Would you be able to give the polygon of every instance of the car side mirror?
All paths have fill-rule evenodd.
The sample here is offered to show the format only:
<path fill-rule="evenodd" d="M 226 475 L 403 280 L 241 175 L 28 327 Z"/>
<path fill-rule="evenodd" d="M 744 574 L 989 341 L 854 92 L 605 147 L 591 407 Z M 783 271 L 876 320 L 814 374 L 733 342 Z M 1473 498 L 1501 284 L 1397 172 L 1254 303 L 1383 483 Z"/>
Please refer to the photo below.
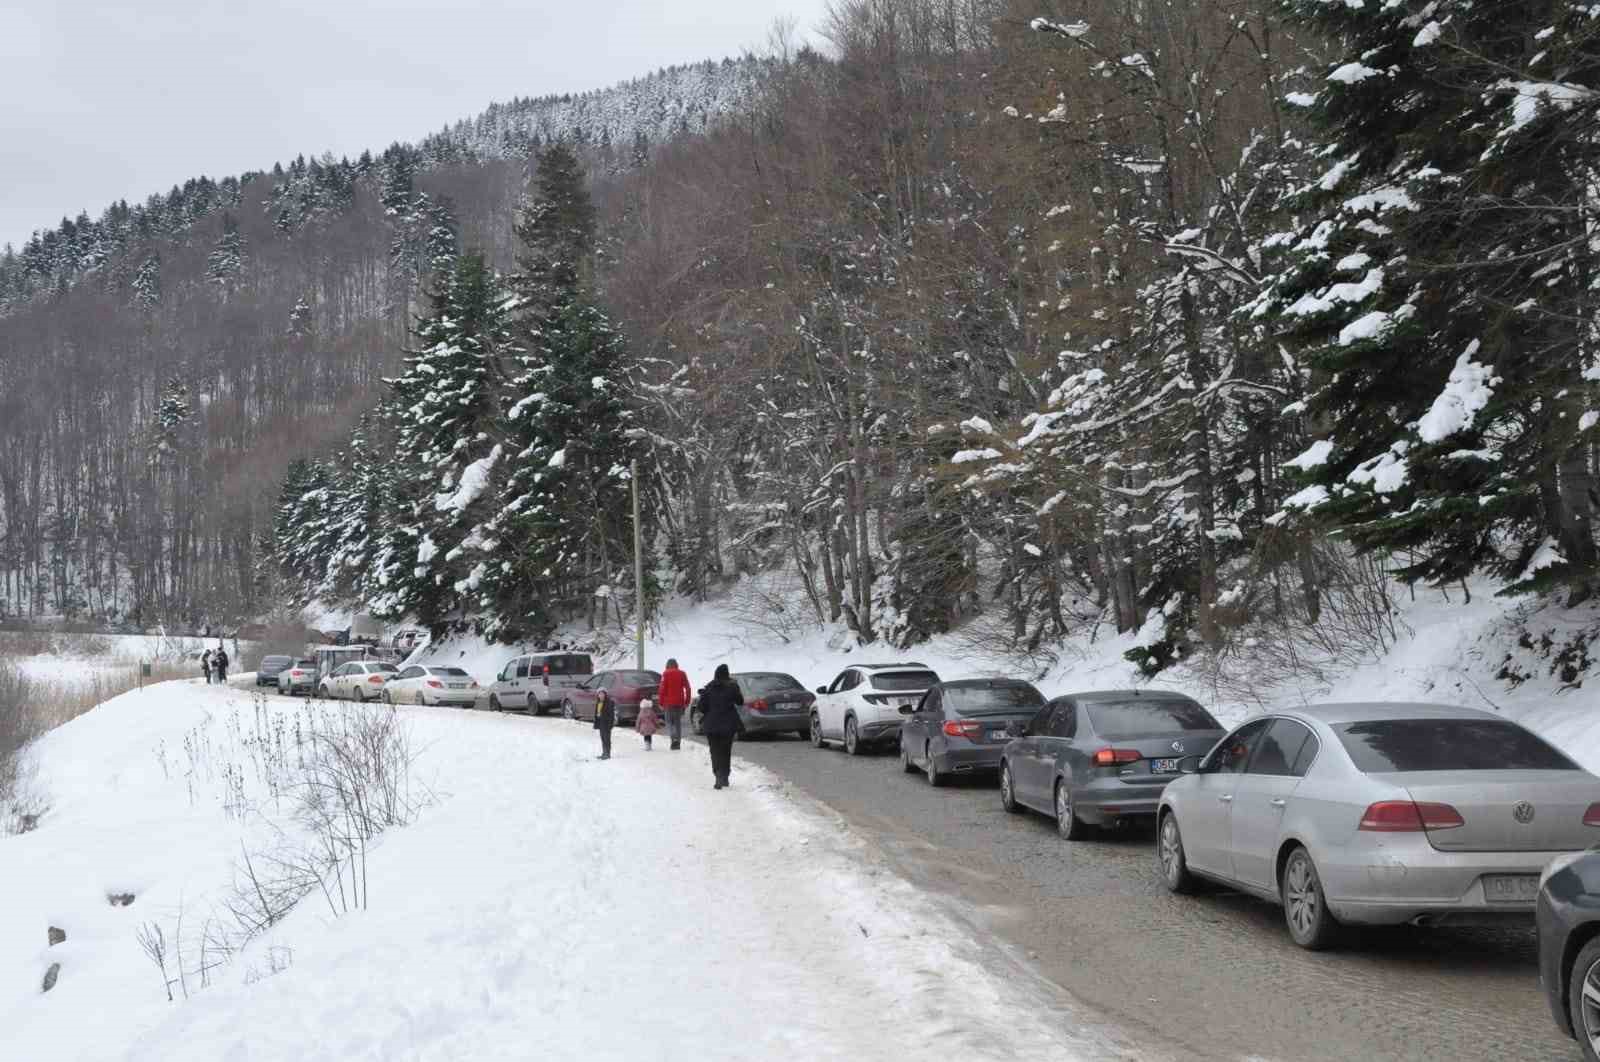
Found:
<path fill-rule="evenodd" d="M 913 706 L 907 704 L 903 704 L 898 707 L 899 714 L 904 715 L 909 715 L 913 714 L 915 710 Z"/>
<path fill-rule="evenodd" d="M 824 687 L 816 687 L 816 694 L 826 695 L 828 691 L 827 687 L 823 686 Z"/>

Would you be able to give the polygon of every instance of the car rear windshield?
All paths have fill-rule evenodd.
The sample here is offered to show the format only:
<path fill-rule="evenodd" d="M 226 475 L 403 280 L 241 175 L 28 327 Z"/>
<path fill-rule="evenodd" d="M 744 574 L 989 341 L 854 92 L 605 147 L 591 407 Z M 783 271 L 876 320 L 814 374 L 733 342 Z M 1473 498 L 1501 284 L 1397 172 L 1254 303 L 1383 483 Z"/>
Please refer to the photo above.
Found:
<path fill-rule="evenodd" d="M 467 677 L 468 673 L 463 669 L 456 667 L 431 667 L 427 669 L 431 674 L 452 677 Z"/>
<path fill-rule="evenodd" d="M 736 676 L 736 681 L 744 693 L 751 695 L 766 695 L 791 690 L 803 690 L 801 683 L 792 676 L 780 673 L 747 673 Z"/>
<path fill-rule="evenodd" d="M 292 668 L 299 668 L 308 669 L 317 667 L 317 662 L 313 659 L 301 659 L 293 662 Z"/>
<path fill-rule="evenodd" d="M 591 656 L 585 654 L 558 654 L 533 658 L 533 669 L 536 674 L 567 675 L 588 675 L 593 673 Z"/>
<path fill-rule="evenodd" d="M 1045 702 L 1042 695 L 1034 686 L 1025 685 L 1013 685 L 962 687 L 944 687 L 942 695 L 945 706 L 960 716 L 976 716 L 1025 713 L 1036 711 Z"/>
<path fill-rule="evenodd" d="M 1186 700 L 1142 698 L 1120 701 L 1089 702 L 1085 705 L 1092 728 L 1098 736 L 1107 740 L 1128 740 L 1163 735 L 1179 731 L 1222 730 L 1221 725 L 1198 703 Z"/>
<path fill-rule="evenodd" d="M 1356 722 L 1333 727 L 1357 768 L 1366 773 L 1471 770 L 1578 770 L 1577 764 L 1534 734 L 1508 721 L 1488 719 L 1406 719 Z"/>
<path fill-rule="evenodd" d="M 380 673 L 390 673 L 399 670 L 395 665 L 388 663 L 373 663 L 368 665 L 369 671 Z"/>
<path fill-rule="evenodd" d="M 617 676 L 618 684 L 626 686 L 648 686 L 659 685 L 660 675 L 651 671 L 618 671 Z"/>
<path fill-rule="evenodd" d="M 875 689 L 888 691 L 909 691 L 925 689 L 939 682 L 937 675 L 930 671 L 898 671 L 886 673 L 874 673 L 871 677 L 871 683 Z"/>
<path fill-rule="evenodd" d="M 263 665 L 274 664 L 289 665 L 291 657 L 279 655 L 269 655 L 262 658 Z"/>

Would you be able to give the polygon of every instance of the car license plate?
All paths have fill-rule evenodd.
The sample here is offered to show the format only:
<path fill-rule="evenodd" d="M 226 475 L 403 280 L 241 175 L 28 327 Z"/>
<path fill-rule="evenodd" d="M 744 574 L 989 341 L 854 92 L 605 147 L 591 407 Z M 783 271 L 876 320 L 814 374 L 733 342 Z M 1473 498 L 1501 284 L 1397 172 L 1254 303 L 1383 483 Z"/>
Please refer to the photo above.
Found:
<path fill-rule="evenodd" d="M 1537 899 L 1538 887 L 1538 876 L 1530 874 L 1514 874 L 1496 875 L 1483 875 L 1482 881 L 1486 901 L 1494 903 L 1532 903 Z"/>
<path fill-rule="evenodd" d="M 450 689 L 463 689 L 467 688 L 465 683 L 452 683 L 448 685 Z"/>
<path fill-rule="evenodd" d="M 1172 774 L 1179 773 L 1180 760 L 1176 758 L 1164 758 L 1151 760 L 1151 774 Z"/>
<path fill-rule="evenodd" d="M 989 737 L 994 740 L 1009 740 L 1011 736 L 1011 732 L 1008 728 L 1002 727 L 989 730 Z"/>

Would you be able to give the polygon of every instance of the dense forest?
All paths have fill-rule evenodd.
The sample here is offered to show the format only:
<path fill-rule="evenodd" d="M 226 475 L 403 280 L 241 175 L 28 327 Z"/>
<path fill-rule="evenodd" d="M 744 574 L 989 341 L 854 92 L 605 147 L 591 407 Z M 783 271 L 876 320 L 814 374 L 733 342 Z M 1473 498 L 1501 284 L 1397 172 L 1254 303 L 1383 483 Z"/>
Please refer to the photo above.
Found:
<path fill-rule="evenodd" d="M 948 630 L 1034 653 L 1101 621 L 1139 634 L 1136 656 L 1152 672 L 1199 648 L 1215 657 L 1289 633 L 1336 653 L 1385 638 L 1390 578 L 1454 586 L 1472 576 L 1581 602 L 1595 590 L 1600 359 L 1593 344 L 1596 36 L 1586 8 L 1558 0 L 1511 4 L 1112 0 L 1065 6 L 1036 0 L 837 0 L 823 26 L 824 53 L 776 39 L 763 59 L 698 68 L 694 105 L 645 108 L 651 79 L 588 109 L 605 121 L 541 125 L 527 115 L 573 101 L 526 101 L 374 159 L 311 162 L 183 191 L 39 238 L 0 266 L 0 569 L 10 610 L 244 617 L 320 595 L 512 638 L 628 610 L 629 461 L 639 461 L 653 571 L 691 596 L 735 586 L 750 621 L 780 632 L 840 621 L 861 640 L 905 645 Z"/>

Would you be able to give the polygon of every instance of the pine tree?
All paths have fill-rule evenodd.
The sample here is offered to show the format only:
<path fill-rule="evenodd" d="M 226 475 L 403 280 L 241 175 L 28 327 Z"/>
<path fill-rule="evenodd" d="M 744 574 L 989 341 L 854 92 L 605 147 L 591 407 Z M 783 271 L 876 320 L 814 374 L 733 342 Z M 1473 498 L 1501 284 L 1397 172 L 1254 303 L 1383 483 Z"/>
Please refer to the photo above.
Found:
<path fill-rule="evenodd" d="M 147 309 L 154 307 L 161 302 L 161 262 L 158 254 L 152 253 L 142 262 L 134 276 L 132 284 L 132 296 L 135 304 Z"/>
<path fill-rule="evenodd" d="M 243 237 L 238 230 L 237 222 L 231 214 L 225 213 L 223 217 L 223 232 L 216 247 L 207 258 L 206 279 L 226 292 L 230 290 L 243 267 L 245 248 Z"/>
<path fill-rule="evenodd" d="M 1587 459 L 1597 406 L 1591 341 L 1593 252 L 1587 235 L 1597 144 L 1587 130 L 1600 98 L 1587 10 L 1565 0 L 1494 5 L 1448 0 L 1418 10 L 1409 5 L 1333 5 L 1301 0 L 1296 9 L 1303 21 L 1343 42 L 1346 58 L 1334 64 L 1314 107 L 1328 134 L 1331 165 L 1307 195 L 1314 213 L 1292 239 L 1296 259 L 1257 308 L 1304 348 L 1317 377 L 1307 410 L 1322 437 L 1293 462 L 1307 480 L 1288 508 L 1341 529 L 1360 547 L 1391 551 L 1403 579 L 1447 583 L 1486 569 L 1516 590 L 1568 586 L 1582 599 L 1597 582 L 1594 478 Z"/>

